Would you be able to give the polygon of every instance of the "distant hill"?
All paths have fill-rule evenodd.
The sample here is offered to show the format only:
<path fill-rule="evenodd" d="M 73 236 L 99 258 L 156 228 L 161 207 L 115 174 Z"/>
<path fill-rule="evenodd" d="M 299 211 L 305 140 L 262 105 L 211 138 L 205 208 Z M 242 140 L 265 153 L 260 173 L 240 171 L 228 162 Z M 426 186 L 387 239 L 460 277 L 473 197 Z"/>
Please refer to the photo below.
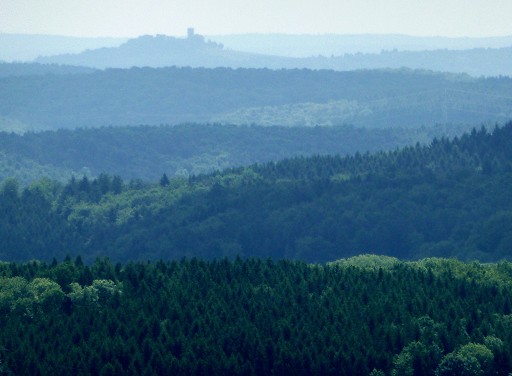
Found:
<path fill-rule="evenodd" d="M 65 185 L 46 180 L 21 189 L 16 181 L 7 179 L 0 189 L 0 260 L 46 259 L 80 254 L 91 260 L 98 256 L 107 256 L 114 260 L 179 259 L 183 257 L 215 258 L 240 256 L 247 257 L 299 259 L 310 262 L 325 262 L 368 252 L 409 259 L 429 257 L 454 257 L 487 261 L 511 258 L 512 234 L 512 122 L 491 132 L 482 129 L 453 140 L 437 139 L 427 146 L 418 145 L 387 152 L 346 156 L 325 156 L 301 157 L 217 172 L 213 174 L 171 179 L 163 175 L 156 185 L 134 180 L 127 184 L 118 177 L 99 175 L 95 180 L 85 176 L 72 179 Z"/>
<path fill-rule="evenodd" d="M 438 49 L 434 50 L 413 51 L 385 50 L 381 48 L 378 53 L 361 53 L 323 56 L 293 57 L 279 56 L 278 51 L 273 55 L 265 55 L 226 49 L 222 45 L 206 40 L 202 35 L 192 34 L 185 38 L 175 38 L 162 35 L 152 36 L 144 36 L 130 40 L 118 47 L 104 48 L 85 51 L 80 53 L 41 57 L 35 62 L 84 66 L 98 68 L 163 67 L 173 66 L 184 67 L 202 67 L 211 68 L 220 67 L 243 68 L 296 69 L 330 69 L 340 71 L 363 69 L 401 68 L 422 69 L 455 73 L 465 73 L 474 76 L 512 76 L 512 37 L 507 47 L 495 48 L 478 48 L 459 50 Z M 378 47 L 379 41 L 387 39 L 375 37 L 374 42 Z M 500 40 L 503 45 L 508 39 L 504 38 Z"/>
<path fill-rule="evenodd" d="M 229 50 L 224 49 L 222 45 L 206 40 L 202 35 L 192 34 L 185 38 L 179 38 L 162 35 L 150 36 L 148 35 L 129 40 L 118 47 L 103 48 L 85 51 L 77 54 L 68 54 L 53 56 L 38 57 L 35 61 L 42 64 L 55 64 L 78 65 L 102 69 L 109 68 L 154 67 L 170 67 L 168 66 L 213 68 L 220 67 L 243 68 L 280 68 L 288 65 L 292 66 L 293 59 L 288 58 L 267 56 Z"/>
<path fill-rule="evenodd" d="M 22 76 L 0 78 L 0 130 L 16 127 L 31 130 L 147 124 L 177 124 L 187 122 L 217 122 L 241 124 L 290 125 L 337 125 L 350 124 L 367 127 L 416 127 L 438 123 L 471 124 L 477 125 L 482 122 L 503 122 L 512 117 L 512 78 L 475 79 L 464 75 L 438 74 L 426 71 L 399 70 L 346 72 L 302 70 L 171 68 L 134 68 L 130 69 L 111 69 L 84 74 Z"/>

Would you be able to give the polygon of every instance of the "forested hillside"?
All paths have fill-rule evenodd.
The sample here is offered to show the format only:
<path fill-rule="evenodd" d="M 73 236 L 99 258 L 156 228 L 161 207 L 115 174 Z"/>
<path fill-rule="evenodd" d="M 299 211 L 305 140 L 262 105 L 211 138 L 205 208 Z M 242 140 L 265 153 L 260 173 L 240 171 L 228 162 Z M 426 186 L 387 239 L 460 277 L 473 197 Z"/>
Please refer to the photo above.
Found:
<path fill-rule="evenodd" d="M 80 257 L 50 264 L 34 261 L 24 264 L 0 263 L 0 372 L 4 374 L 27 375 L 277 375 L 380 375 L 452 376 L 509 375 L 512 370 L 512 266 L 508 261 L 495 264 L 463 263 L 455 260 L 427 259 L 412 263 L 377 256 L 361 256 L 324 266 L 287 261 L 223 259 L 210 262 L 194 259 L 169 262 L 112 264 L 107 259 L 99 259 L 92 265 L 84 265 Z"/>
<path fill-rule="evenodd" d="M 437 139 L 428 146 L 419 145 L 389 152 L 362 155 L 301 157 L 186 178 L 169 179 L 164 175 L 156 186 L 136 180 L 126 183 L 121 178 L 102 175 L 95 179 L 76 177 L 65 185 L 45 180 L 22 189 L 15 180 L 4 181 L 0 195 L 0 259 L 8 260 L 49 259 L 67 254 L 81 254 L 87 261 L 104 254 L 115 260 L 155 259 L 176 259 L 185 256 L 195 256 L 208 259 L 227 256 L 290 258 L 320 263 L 366 252 L 377 253 L 412 259 L 433 256 L 455 256 L 464 259 L 497 260 L 509 257 L 512 238 L 512 148 L 512 122 L 490 133 L 483 128 L 455 140 Z"/>
<path fill-rule="evenodd" d="M 0 181 L 13 176 L 24 185 L 46 176 L 65 183 L 74 173 L 77 177 L 85 174 L 89 177 L 95 177 L 102 173 L 120 176 L 124 179 L 138 179 L 156 181 L 165 173 L 170 177 L 196 175 L 230 167 L 237 167 L 297 156 L 336 154 L 341 155 L 388 150 L 417 143 L 428 143 L 435 137 L 455 137 L 471 127 L 450 125 L 415 129 L 364 129 L 345 126 L 335 127 L 300 127 L 296 128 L 278 127 L 236 126 L 185 124 L 178 126 L 156 126 L 116 127 L 50 131 L 34 133 L 16 134 L 0 133 Z"/>
<path fill-rule="evenodd" d="M 241 123 L 253 122 L 247 113 L 263 107 L 275 108 L 264 113 L 271 117 L 263 120 L 265 124 L 280 125 L 289 105 L 303 104 L 304 114 L 297 119 L 297 108 L 293 108 L 294 123 L 301 125 L 315 125 L 316 105 L 324 105 L 322 125 L 352 124 L 358 126 L 387 128 L 391 126 L 412 127 L 437 123 L 476 124 L 489 121 L 507 121 L 511 116 L 512 86 L 510 78 L 473 79 L 468 76 L 406 70 L 338 72 L 333 71 L 248 69 L 135 68 L 131 69 L 111 69 L 84 74 L 46 75 L 0 78 L 0 124 L 18 122 L 27 130 L 148 124 L 174 124 L 186 122 L 206 122 L 218 119 Z"/>

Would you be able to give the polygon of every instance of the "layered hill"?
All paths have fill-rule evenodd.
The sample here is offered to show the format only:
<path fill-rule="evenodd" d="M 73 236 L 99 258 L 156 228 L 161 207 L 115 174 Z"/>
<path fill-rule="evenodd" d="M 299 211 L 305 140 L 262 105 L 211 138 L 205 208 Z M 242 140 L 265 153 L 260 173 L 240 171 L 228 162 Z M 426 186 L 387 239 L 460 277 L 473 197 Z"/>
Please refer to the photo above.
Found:
<path fill-rule="evenodd" d="M 32 132 L 21 135 L 13 133 L 0 133 L 0 181 L 13 176 L 23 184 L 28 184 L 43 177 L 47 177 L 63 182 L 69 180 L 72 175 L 94 177 L 102 173 L 120 176 L 124 179 L 139 179 L 155 181 L 165 172 L 169 177 L 196 175 L 222 169 L 272 161 L 301 155 L 306 156 L 332 154 L 344 155 L 370 151 L 390 150 L 419 142 L 428 143 L 435 137 L 451 137 L 462 134 L 469 126 L 441 126 L 416 129 L 367 129 L 344 126 L 334 127 L 272 127 L 187 124 L 176 126 L 154 126 L 118 127 Z"/>
<path fill-rule="evenodd" d="M 510 186 L 512 182 L 512 122 L 490 133 L 483 129 L 453 140 L 435 140 L 428 146 L 416 146 L 394 151 L 345 157 L 333 156 L 302 157 L 187 178 L 168 179 L 164 174 L 156 186 L 136 180 L 125 184 L 121 178 L 102 175 L 92 181 L 86 177 L 74 179 L 64 186 L 47 180 L 23 189 L 13 180 L 4 181 L 0 196 L 1 230 L 0 258 L 8 260 L 45 259 L 80 253 L 88 259 L 101 255 L 120 260 L 193 257 L 212 258 L 229 256 L 288 258 L 319 262 L 370 252 L 412 259 L 430 256 L 457 257 L 464 259 L 497 260 L 510 257 L 512 205 Z"/>
<path fill-rule="evenodd" d="M 350 124 L 369 127 L 388 127 L 392 126 L 413 127 L 438 123 L 468 123 L 476 125 L 482 122 L 503 122 L 511 117 L 512 86 L 510 78 L 473 79 L 468 76 L 437 74 L 431 72 L 406 70 L 337 72 L 333 71 L 248 69 L 134 68 L 125 70 L 113 69 L 83 74 L 45 75 L 0 78 L 0 129 L 18 124 L 18 128 L 29 130 L 147 124 L 169 124 L 218 121 L 238 124 L 305 125 L 335 125 Z"/>

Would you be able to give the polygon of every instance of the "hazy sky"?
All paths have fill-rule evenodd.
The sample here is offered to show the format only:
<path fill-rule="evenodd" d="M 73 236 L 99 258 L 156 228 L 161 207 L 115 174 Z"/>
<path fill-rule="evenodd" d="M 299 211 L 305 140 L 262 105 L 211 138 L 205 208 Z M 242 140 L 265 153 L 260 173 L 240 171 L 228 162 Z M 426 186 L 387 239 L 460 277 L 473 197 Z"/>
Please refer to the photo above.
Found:
<path fill-rule="evenodd" d="M 380 33 L 396 33 L 413 35 L 470 36 L 489 36 L 512 35 L 512 0 L 166 0 L 0 0 L 0 32 L 13 33 L 33 33 L 84 36 L 113 36 L 132 37 L 144 34 L 184 35 L 187 27 L 195 27 L 197 33 L 206 35 L 256 32 L 263 33 L 273 32 L 295 34 L 307 33 L 312 34 L 335 33 L 343 34 Z"/>

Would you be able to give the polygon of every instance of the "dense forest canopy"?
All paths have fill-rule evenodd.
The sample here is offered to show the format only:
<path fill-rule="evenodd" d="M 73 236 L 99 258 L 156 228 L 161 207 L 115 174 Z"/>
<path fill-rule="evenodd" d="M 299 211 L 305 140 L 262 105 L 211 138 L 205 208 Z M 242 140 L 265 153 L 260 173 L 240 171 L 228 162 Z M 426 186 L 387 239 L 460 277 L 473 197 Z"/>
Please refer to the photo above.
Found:
<path fill-rule="evenodd" d="M 170 375 L 183 374 L 206 375 L 395 375 L 448 376 L 507 375 L 512 371 L 512 266 L 508 261 L 495 264 L 464 263 L 453 260 L 429 259 L 408 263 L 389 258 L 365 255 L 324 266 L 295 262 L 254 259 L 216 260 L 210 262 L 194 259 L 169 262 L 112 264 L 106 259 L 97 259 L 92 265 L 85 265 L 80 257 L 62 262 L 0 263 L 0 370 L 1 374 L 52 375 Z"/>
<path fill-rule="evenodd" d="M 174 124 L 191 121 L 204 122 L 216 119 L 242 124 L 252 122 L 250 112 L 263 107 L 270 118 L 264 124 L 278 125 L 286 113 L 297 113 L 296 108 L 291 110 L 285 106 L 304 104 L 304 115 L 295 122 L 305 125 L 311 124 L 311 114 L 318 113 L 318 105 L 329 106 L 328 117 L 321 120 L 323 124 L 343 125 L 348 124 L 370 127 L 415 127 L 427 124 L 444 123 L 471 123 L 505 121 L 511 117 L 512 89 L 511 79 L 505 77 L 477 79 L 462 75 L 443 74 L 424 71 L 396 70 L 339 72 L 324 70 L 215 69 L 169 68 L 155 68 L 111 69 L 84 74 L 43 75 L 0 78 L 0 124 L 20 123 L 27 130 L 147 124 Z"/>
<path fill-rule="evenodd" d="M 67 254 L 81 254 L 87 261 L 104 254 L 115 260 L 156 259 L 175 259 L 187 256 L 207 258 L 245 256 L 301 259 L 310 262 L 324 262 L 365 252 L 379 253 L 404 258 L 414 259 L 431 256 L 456 256 L 463 259 L 498 260 L 510 257 L 512 212 L 512 154 L 512 122 L 491 132 L 482 129 L 452 140 L 436 139 L 428 146 L 417 145 L 394 151 L 346 156 L 329 156 L 301 157 L 228 170 L 211 174 L 170 179 L 165 174 L 157 185 L 137 180 L 127 182 L 118 176 L 101 175 L 92 180 L 86 176 L 74 178 L 64 185 L 48 179 L 22 188 L 16 180 L 9 179 L 3 183 L 0 193 L 0 258 L 6 260 L 49 259 Z"/>

